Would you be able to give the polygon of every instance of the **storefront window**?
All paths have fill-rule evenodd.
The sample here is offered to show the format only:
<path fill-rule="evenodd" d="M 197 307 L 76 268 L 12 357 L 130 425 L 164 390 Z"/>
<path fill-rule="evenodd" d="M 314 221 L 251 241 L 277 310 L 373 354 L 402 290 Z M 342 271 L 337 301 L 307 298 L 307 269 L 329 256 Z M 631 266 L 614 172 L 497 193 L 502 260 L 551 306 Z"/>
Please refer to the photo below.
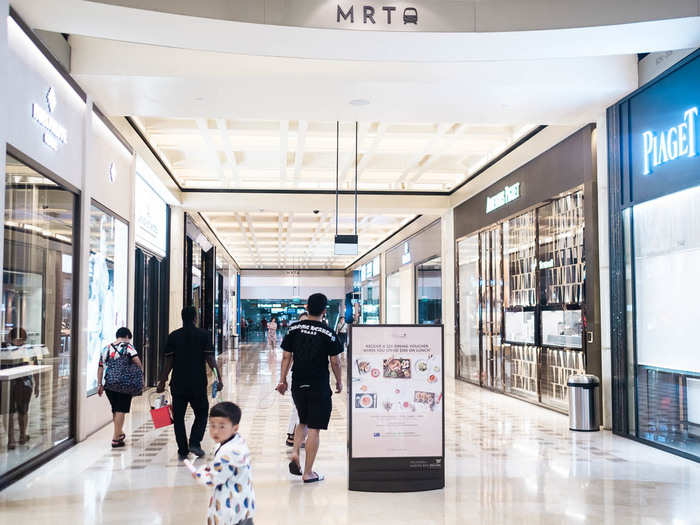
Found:
<path fill-rule="evenodd" d="M 400 272 L 394 272 L 387 277 L 386 286 L 386 292 L 387 296 L 386 305 L 386 320 L 387 324 L 401 324 L 401 283 Z"/>
<path fill-rule="evenodd" d="M 362 324 L 379 324 L 379 284 L 379 278 L 375 278 L 363 284 L 361 289 L 362 299 Z"/>
<path fill-rule="evenodd" d="M 479 355 L 479 321 L 480 317 L 479 310 L 479 252 L 478 235 L 473 235 L 458 242 L 459 279 L 458 283 L 459 303 L 459 335 L 458 374 L 461 378 L 472 382 L 479 383 L 480 372 Z"/>
<path fill-rule="evenodd" d="M 583 243 L 583 191 L 575 190 L 536 208 L 491 226 L 458 242 L 459 286 L 459 338 L 458 371 L 461 378 L 532 401 L 540 402 L 561 410 L 567 410 L 568 393 L 566 384 L 569 376 L 584 371 L 583 331 L 583 313 L 586 270 Z"/>
<path fill-rule="evenodd" d="M 536 314 L 535 309 L 538 297 L 537 286 L 536 227 L 535 210 L 505 221 L 503 225 L 504 237 L 504 269 L 505 329 L 504 348 L 506 352 L 505 368 L 506 392 L 531 399 L 536 399 L 538 370 L 537 366 L 538 352 L 535 335 Z"/>
<path fill-rule="evenodd" d="M 2 315 L 0 358 L 0 417 L 3 423 L 0 438 L 0 476 L 71 437 L 71 373 L 73 330 L 73 277 L 75 195 L 8 155 L 6 169 Z"/>
<path fill-rule="evenodd" d="M 636 331 L 637 419 L 639 437 L 700 456 L 700 354 L 697 350 L 695 333 L 698 318 L 696 301 L 700 294 L 700 227 L 700 186 L 637 205 L 633 210 L 633 236 L 635 293 L 636 297 L 635 324 Z"/>
<path fill-rule="evenodd" d="M 88 342 L 86 376 L 86 388 L 88 396 L 95 394 L 97 390 L 97 370 L 101 349 L 114 340 L 116 329 L 127 324 L 128 252 L 128 225 L 101 207 L 93 203 L 90 215 L 90 243 L 88 301 Z"/>
<path fill-rule="evenodd" d="M 442 282 L 441 278 L 442 274 L 441 258 L 437 257 L 416 266 L 416 273 L 417 313 L 418 320 L 418 324 L 441 324 L 442 314 Z"/>

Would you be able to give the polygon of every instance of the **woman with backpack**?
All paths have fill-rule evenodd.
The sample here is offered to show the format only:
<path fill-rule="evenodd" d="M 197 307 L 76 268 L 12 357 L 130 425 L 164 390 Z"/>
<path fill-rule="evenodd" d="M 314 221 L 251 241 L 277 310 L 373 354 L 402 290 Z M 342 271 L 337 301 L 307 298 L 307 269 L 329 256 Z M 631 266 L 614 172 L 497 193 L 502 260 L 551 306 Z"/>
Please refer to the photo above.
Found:
<path fill-rule="evenodd" d="M 136 350 L 131 343 L 132 335 L 131 331 L 125 327 L 120 327 L 116 333 L 116 341 L 106 346 L 101 353 L 98 368 L 98 395 L 106 394 L 112 408 L 114 429 L 111 448 L 119 448 L 125 446 L 125 436 L 123 429 L 125 414 L 130 412 L 131 400 L 134 395 L 140 395 L 143 388 L 143 367 Z"/>

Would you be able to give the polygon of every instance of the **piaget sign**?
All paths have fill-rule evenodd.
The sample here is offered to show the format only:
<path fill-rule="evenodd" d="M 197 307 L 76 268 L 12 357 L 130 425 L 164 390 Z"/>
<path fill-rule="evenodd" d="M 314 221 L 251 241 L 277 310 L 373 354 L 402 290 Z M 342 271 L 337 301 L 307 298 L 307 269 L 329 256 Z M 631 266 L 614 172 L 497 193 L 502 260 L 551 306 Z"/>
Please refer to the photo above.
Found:
<path fill-rule="evenodd" d="M 657 167 L 673 160 L 684 157 L 690 158 L 696 156 L 698 151 L 697 136 L 697 130 L 698 106 L 688 109 L 683 113 L 681 122 L 660 132 L 646 131 L 642 133 L 644 162 L 643 175 L 648 175 Z"/>
<path fill-rule="evenodd" d="M 518 182 L 510 186 L 507 186 L 501 191 L 495 195 L 486 199 L 486 213 L 489 213 L 517 199 L 520 195 L 520 183 Z"/>

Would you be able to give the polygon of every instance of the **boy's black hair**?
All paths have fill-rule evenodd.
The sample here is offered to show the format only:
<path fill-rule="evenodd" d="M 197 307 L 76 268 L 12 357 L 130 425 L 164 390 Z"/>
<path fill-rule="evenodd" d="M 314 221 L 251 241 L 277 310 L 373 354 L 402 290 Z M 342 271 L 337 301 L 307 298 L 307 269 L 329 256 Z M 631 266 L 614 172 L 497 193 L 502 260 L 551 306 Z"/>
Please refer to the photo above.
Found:
<path fill-rule="evenodd" d="M 131 331 L 126 327 L 120 327 L 116 332 L 116 338 L 127 338 L 132 339 L 133 336 Z"/>
<path fill-rule="evenodd" d="M 328 299 L 324 294 L 320 293 L 316 293 L 309 296 L 307 303 L 308 311 L 309 315 L 314 316 L 320 316 L 327 307 Z"/>
<path fill-rule="evenodd" d="M 212 417 L 220 417 L 229 419 L 233 425 L 237 425 L 240 423 L 241 415 L 241 409 L 234 403 L 226 401 L 215 404 L 211 409 L 209 416 Z"/>
<path fill-rule="evenodd" d="M 181 313 L 181 317 L 184 323 L 194 323 L 195 319 L 196 319 L 197 311 L 195 307 L 190 305 L 191 306 L 186 306 L 182 309 Z"/>

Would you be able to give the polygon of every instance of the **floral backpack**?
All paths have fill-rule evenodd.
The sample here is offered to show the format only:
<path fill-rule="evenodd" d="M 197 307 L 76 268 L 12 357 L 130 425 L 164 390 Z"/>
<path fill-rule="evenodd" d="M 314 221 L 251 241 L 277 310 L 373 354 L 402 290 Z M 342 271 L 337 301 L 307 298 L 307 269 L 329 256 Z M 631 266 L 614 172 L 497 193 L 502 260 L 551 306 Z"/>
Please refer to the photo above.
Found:
<path fill-rule="evenodd" d="M 137 364 L 133 362 L 131 357 L 128 352 L 128 343 L 123 343 L 119 344 L 111 343 L 110 347 L 114 352 L 112 358 L 112 352 L 108 352 L 104 384 L 105 389 L 121 393 L 133 395 L 141 395 L 144 387 L 144 381 L 143 372 Z"/>

